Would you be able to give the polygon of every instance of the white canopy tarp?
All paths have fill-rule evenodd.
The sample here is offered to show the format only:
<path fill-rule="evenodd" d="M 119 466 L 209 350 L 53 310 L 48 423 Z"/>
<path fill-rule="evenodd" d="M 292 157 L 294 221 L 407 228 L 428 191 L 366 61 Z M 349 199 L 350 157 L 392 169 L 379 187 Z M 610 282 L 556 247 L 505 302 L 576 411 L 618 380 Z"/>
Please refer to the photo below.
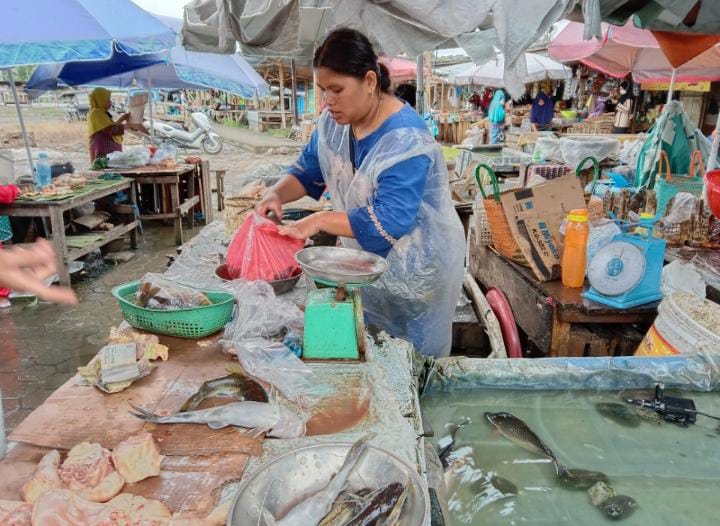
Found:
<path fill-rule="evenodd" d="M 522 95 L 527 69 L 524 51 L 548 31 L 552 24 L 575 6 L 575 0 L 455 0 L 451 2 L 439 0 L 194 0 L 185 7 L 183 43 L 188 49 L 210 52 L 233 53 L 239 44 L 243 56 L 311 57 L 314 46 L 334 27 L 345 26 L 352 27 L 365 33 L 377 47 L 376 51 L 395 57 L 403 52 L 412 57 L 439 47 L 462 47 L 476 63 L 484 62 L 495 55 L 494 47 L 500 49 L 505 55 L 503 75 L 506 89 L 514 96 Z M 524 12 L 533 16 L 520 16 Z"/>
<path fill-rule="evenodd" d="M 449 76 L 449 82 L 458 85 L 474 85 L 500 88 L 505 87 L 504 74 L 504 56 L 500 54 L 493 59 L 481 65 L 472 64 L 464 69 Z M 559 62 L 544 56 L 532 53 L 525 53 L 525 59 L 527 66 L 527 73 L 521 80 L 526 84 L 549 79 L 554 80 L 564 80 L 571 74 L 571 70 Z"/>

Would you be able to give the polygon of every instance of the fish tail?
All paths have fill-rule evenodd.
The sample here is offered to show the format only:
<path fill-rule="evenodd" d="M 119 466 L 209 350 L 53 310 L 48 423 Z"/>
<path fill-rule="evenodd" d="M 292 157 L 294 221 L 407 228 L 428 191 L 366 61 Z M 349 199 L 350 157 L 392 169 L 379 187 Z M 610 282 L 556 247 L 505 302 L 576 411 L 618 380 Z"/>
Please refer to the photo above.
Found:
<path fill-rule="evenodd" d="M 138 418 L 148 421 L 155 421 L 159 419 L 159 417 L 153 413 L 131 403 L 129 403 L 133 410 L 128 412 Z"/>

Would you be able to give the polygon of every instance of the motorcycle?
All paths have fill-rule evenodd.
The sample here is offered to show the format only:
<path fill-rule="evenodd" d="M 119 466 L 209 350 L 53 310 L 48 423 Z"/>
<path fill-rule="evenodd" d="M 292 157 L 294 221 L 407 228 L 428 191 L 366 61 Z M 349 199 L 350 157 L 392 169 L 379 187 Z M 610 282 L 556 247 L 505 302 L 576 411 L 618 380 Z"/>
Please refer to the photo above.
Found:
<path fill-rule="evenodd" d="M 223 145 L 222 138 L 216 133 L 212 131 L 212 126 L 211 122 L 206 115 L 200 112 L 194 112 L 190 114 L 191 120 L 194 125 L 194 129 L 188 131 L 181 125 L 177 123 L 155 120 L 153 122 L 154 137 L 161 142 L 170 142 L 181 148 L 201 148 L 207 153 L 213 155 L 221 152 Z M 144 125 L 150 131 L 151 124 L 149 120 L 145 120 Z"/>

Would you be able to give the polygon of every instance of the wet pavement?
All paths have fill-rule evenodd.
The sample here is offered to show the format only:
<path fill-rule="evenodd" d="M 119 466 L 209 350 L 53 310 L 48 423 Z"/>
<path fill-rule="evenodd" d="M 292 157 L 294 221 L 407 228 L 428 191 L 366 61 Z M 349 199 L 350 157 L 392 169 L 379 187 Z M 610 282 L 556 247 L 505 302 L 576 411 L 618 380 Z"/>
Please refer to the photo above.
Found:
<path fill-rule="evenodd" d="M 106 264 L 99 257 L 93 260 L 86 274 L 73 276 L 73 284 L 81 303 L 69 307 L 35 302 L 25 298 L 14 299 L 12 309 L 0 310 L 0 388 L 6 428 L 12 429 L 57 388 L 74 375 L 78 366 L 85 365 L 105 343 L 111 327 L 117 326 L 123 319 L 111 291 L 115 286 L 140 277 L 147 272 L 162 271 L 168 262 L 167 255 L 176 254 L 173 227 L 156 224 L 146 228 L 146 236 L 140 242 L 135 258 L 126 263 Z"/>

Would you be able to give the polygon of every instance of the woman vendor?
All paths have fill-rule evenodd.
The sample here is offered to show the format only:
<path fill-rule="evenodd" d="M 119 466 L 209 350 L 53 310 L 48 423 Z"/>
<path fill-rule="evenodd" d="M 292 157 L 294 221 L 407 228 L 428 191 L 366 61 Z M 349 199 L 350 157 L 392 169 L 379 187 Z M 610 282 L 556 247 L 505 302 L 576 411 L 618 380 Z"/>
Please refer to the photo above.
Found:
<path fill-rule="evenodd" d="M 505 119 L 505 96 L 503 90 L 500 89 L 496 90 L 488 110 L 488 119 L 490 123 L 490 144 L 496 144 L 504 141 L 502 130 Z"/>
<path fill-rule="evenodd" d="M 537 95 L 532 104 L 530 115 L 531 126 L 534 132 L 551 130 L 552 126 L 552 121 L 554 114 L 554 103 L 550 97 L 541 90 L 540 90 Z"/>
<path fill-rule="evenodd" d="M 123 114 L 117 121 L 113 121 L 112 117 L 109 112 L 111 105 L 111 92 L 105 88 L 97 87 L 91 92 L 89 97 L 90 109 L 88 113 L 87 122 L 89 145 L 89 153 L 91 162 L 100 157 L 104 157 L 113 152 L 122 150 L 123 137 L 126 129 L 133 129 L 148 132 L 142 125 L 132 125 L 126 122 L 129 117 L 129 113 Z"/>
<path fill-rule="evenodd" d="M 619 97 L 615 109 L 615 115 L 614 120 L 613 133 L 618 134 L 624 134 L 629 133 L 630 127 L 630 119 L 632 108 L 632 97 L 630 93 L 628 93 L 629 85 L 627 81 L 625 81 L 620 85 L 619 92 Z"/>
<path fill-rule="evenodd" d="M 315 52 L 313 64 L 326 107 L 310 140 L 298 161 L 279 182 L 268 190 L 256 209 L 263 216 L 271 211 L 282 218 L 282 205 L 307 195 L 318 199 L 327 187 L 332 199 L 333 211 L 319 212 L 281 229 L 281 233 L 297 238 L 307 238 L 321 231 L 339 236 L 343 246 L 362 249 L 386 258 L 389 267 L 379 281 L 363 290 L 363 306 L 367 322 L 396 337 L 410 340 L 420 353 L 435 356 L 446 356 L 450 353 L 452 320 L 462 284 L 465 245 L 463 229 L 450 199 L 445 164 L 440 147 L 433 139 L 424 122 L 414 110 L 389 93 L 390 81 L 387 69 L 381 65 L 367 37 L 353 29 L 341 28 L 332 32 Z"/>

